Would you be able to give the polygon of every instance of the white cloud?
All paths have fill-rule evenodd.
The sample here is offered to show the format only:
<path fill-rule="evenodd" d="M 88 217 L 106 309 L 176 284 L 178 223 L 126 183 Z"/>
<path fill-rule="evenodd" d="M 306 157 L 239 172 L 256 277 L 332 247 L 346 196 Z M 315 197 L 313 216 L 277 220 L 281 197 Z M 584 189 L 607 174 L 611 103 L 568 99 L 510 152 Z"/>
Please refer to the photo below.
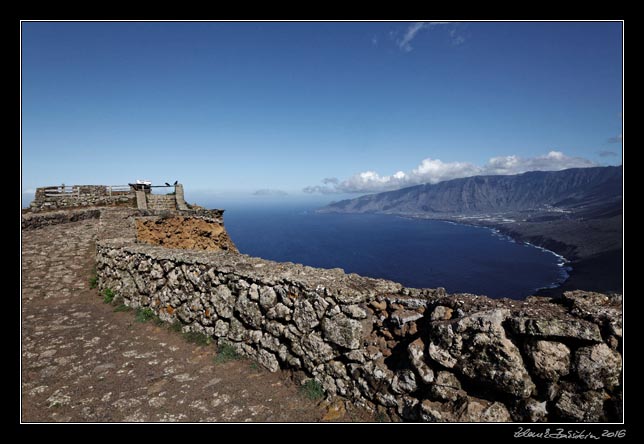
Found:
<path fill-rule="evenodd" d="M 494 157 L 490 158 L 487 163 L 480 165 L 464 162 L 444 162 L 439 159 L 426 158 L 415 168 L 408 172 L 398 171 L 390 175 L 381 175 L 374 171 L 365 171 L 354 175 L 345 180 L 327 179 L 323 181 L 324 185 L 311 186 L 304 188 L 303 192 L 328 194 L 333 193 L 372 193 L 393 190 L 405 187 L 426 183 L 434 184 L 443 181 L 458 178 L 480 175 L 504 175 L 517 174 L 529 171 L 555 171 L 569 168 L 597 166 L 592 161 L 578 157 L 570 157 L 559 151 L 551 151 L 545 155 L 529 158 L 523 158 L 515 155 Z"/>
<path fill-rule="evenodd" d="M 448 31 L 449 40 L 454 47 L 462 44 L 465 42 L 465 38 L 459 29 L 459 23 L 446 21 L 433 21 L 429 22 L 415 22 L 409 25 L 405 30 L 402 37 L 397 38 L 398 32 L 391 32 L 390 37 L 394 38 L 397 45 L 403 52 L 408 52 L 413 51 L 412 42 L 421 31 L 428 30 L 435 27 L 444 26 Z"/>
<path fill-rule="evenodd" d="M 410 52 L 413 48 L 412 49 L 411 43 L 420 31 L 427 29 L 431 29 L 432 27 L 449 24 L 451 22 L 443 22 L 436 21 L 432 22 L 416 22 L 409 25 L 401 39 L 397 39 L 397 43 L 400 49 L 406 52 Z"/>

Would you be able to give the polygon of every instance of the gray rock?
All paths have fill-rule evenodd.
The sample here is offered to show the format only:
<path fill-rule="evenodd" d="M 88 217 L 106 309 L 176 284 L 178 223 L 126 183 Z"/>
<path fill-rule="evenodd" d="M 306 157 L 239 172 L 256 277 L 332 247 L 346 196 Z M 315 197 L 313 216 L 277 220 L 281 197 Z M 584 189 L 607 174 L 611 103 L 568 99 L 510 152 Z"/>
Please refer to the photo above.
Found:
<path fill-rule="evenodd" d="M 240 318 L 246 323 L 251 326 L 255 328 L 260 328 L 262 323 L 263 316 L 261 311 L 257 302 L 252 301 L 248 296 L 240 295 L 237 300 L 235 305 L 235 309 L 239 314 Z"/>
<path fill-rule="evenodd" d="M 530 398 L 525 403 L 522 408 L 523 412 L 523 416 L 530 422 L 543 422 L 547 421 L 548 412 L 547 409 L 547 402 L 545 401 L 540 402 L 534 399 Z"/>
<path fill-rule="evenodd" d="M 461 385 L 459 380 L 453 373 L 446 371 L 441 371 L 437 373 L 434 383 L 431 386 L 431 394 L 438 399 L 444 401 L 455 401 L 460 397 L 466 393 L 461 390 Z"/>
<path fill-rule="evenodd" d="M 363 330 L 362 325 L 359 321 L 349 318 L 343 314 L 339 314 L 331 318 L 324 318 L 322 324 L 322 328 L 325 338 L 338 345 L 350 349 L 355 349 L 360 348 Z"/>
<path fill-rule="evenodd" d="M 261 306 L 266 309 L 272 307 L 276 304 L 277 300 L 277 296 L 273 288 L 269 287 L 261 287 L 260 292 L 259 301 Z"/>
<path fill-rule="evenodd" d="M 622 367 L 622 362 L 620 354 L 609 347 L 606 344 L 602 343 L 593 346 L 581 347 L 576 351 L 574 365 L 576 373 L 584 386 L 590 389 L 595 390 L 603 388 L 611 389 L 620 384 L 620 378 Z"/>
<path fill-rule="evenodd" d="M 509 325 L 516 334 L 521 334 L 540 338 L 563 339 L 570 339 L 597 342 L 602 342 L 601 334 L 597 324 L 579 319 L 562 319 L 554 318 L 546 319 L 524 318 L 510 319 Z"/>
<path fill-rule="evenodd" d="M 555 381 L 561 377 L 570 373 L 570 349 L 565 345 L 559 342 L 541 340 L 531 341 L 526 343 L 525 350 L 526 354 L 532 363 L 532 373 L 543 380 Z"/>
<path fill-rule="evenodd" d="M 248 298 L 253 301 L 258 301 L 259 299 L 259 287 L 254 283 L 252 284 L 251 284 L 249 289 L 248 292 Z"/>
<path fill-rule="evenodd" d="M 511 416 L 505 405 L 499 402 L 492 402 L 472 397 L 468 397 L 467 401 L 460 411 L 458 412 L 457 421 L 462 422 L 511 422 L 512 420 Z"/>
<path fill-rule="evenodd" d="M 557 401 L 554 406 L 554 411 L 565 420 L 577 422 L 597 422 L 601 420 L 603 413 L 603 397 L 600 392 L 590 391 L 579 393 L 575 393 L 568 391 L 562 391 Z"/>
<path fill-rule="evenodd" d="M 367 317 L 367 314 L 365 310 L 361 308 L 357 305 L 349 305 L 347 306 L 342 306 L 342 311 L 349 316 L 355 319 L 363 319 Z"/>
<path fill-rule="evenodd" d="M 337 356 L 337 354 L 333 348 L 323 340 L 321 336 L 316 332 L 312 332 L 303 337 L 301 343 L 304 350 L 314 362 L 326 362 Z"/>
<path fill-rule="evenodd" d="M 520 351 L 507 337 L 502 324 L 511 313 L 506 309 L 495 309 L 475 313 L 451 321 L 435 321 L 430 324 L 430 337 L 432 341 L 427 349 L 430 357 L 441 364 L 456 371 L 474 381 L 505 393 L 522 398 L 528 398 L 536 388 L 525 367 Z"/>
<path fill-rule="evenodd" d="M 279 303 L 268 310 L 267 315 L 268 318 L 271 319 L 285 320 L 287 321 L 291 320 L 291 310 L 285 304 Z"/>
<path fill-rule="evenodd" d="M 425 346 L 421 338 L 417 338 L 408 345 L 408 355 L 413 367 L 416 371 L 421 381 L 428 385 L 434 381 L 434 373 L 430 366 L 426 363 L 424 350 Z"/>
<path fill-rule="evenodd" d="M 414 372 L 409 369 L 403 369 L 398 371 L 397 371 L 392 382 L 392 388 L 393 392 L 398 394 L 409 393 L 413 392 L 417 389 L 417 385 L 415 376 Z"/>
<path fill-rule="evenodd" d="M 431 321 L 444 320 L 448 320 L 452 318 L 453 309 L 445 306 L 439 305 L 435 307 L 430 316 Z"/>
<path fill-rule="evenodd" d="M 215 324 L 214 331 L 215 336 L 220 337 L 226 337 L 229 331 L 229 324 L 225 321 L 221 319 L 218 319 Z"/>
<path fill-rule="evenodd" d="M 217 313 L 220 317 L 228 319 L 233 316 L 233 308 L 235 301 L 235 299 L 230 290 L 227 286 L 223 285 L 218 285 L 211 294 L 210 302 L 212 303 Z"/>
<path fill-rule="evenodd" d="M 293 314 L 293 319 L 298 329 L 303 333 L 307 333 L 320 324 L 315 310 L 311 303 L 307 300 L 303 300 L 296 303 Z"/>
<path fill-rule="evenodd" d="M 396 310 L 391 314 L 390 319 L 396 326 L 401 327 L 405 324 L 410 322 L 415 321 L 423 317 L 422 314 L 415 311 L 405 310 Z"/>
<path fill-rule="evenodd" d="M 241 341 L 245 337 L 246 329 L 242 323 L 238 319 L 233 317 L 230 321 L 230 325 L 228 334 L 228 338 L 234 341 Z"/>
<path fill-rule="evenodd" d="M 280 367 L 277 359 L 274 354 L 262 349 L 258 353 L 257 358 L 260 364 L 269 370 L 269 371 L 274 372 L 278 371 Z"/>

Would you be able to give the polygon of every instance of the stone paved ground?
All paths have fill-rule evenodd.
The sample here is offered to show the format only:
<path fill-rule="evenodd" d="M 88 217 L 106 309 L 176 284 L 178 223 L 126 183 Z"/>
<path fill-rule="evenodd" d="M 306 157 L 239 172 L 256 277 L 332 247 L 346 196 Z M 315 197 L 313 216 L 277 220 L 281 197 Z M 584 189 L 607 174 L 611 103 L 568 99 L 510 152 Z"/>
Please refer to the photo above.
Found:
<path fill-rule="evenodd" d="M 339 414 L 303 397 L 296 385 L 281 373 L 271 374 L 244 360 L 214 363 L 215 346 L 199 346 L 186 342 L 181 335 L 153 322 L 139 323 L 131 312 L 115 312 L 113 306 L 103 303 L 96 290 L 90 289 L 88 281 L 93 264 L 94 243 L 99 226 L 98 220 L 88 220 L 22 232 L 22 422 L 57 421 L 92 422 L 115 421 L 217 421 L 319 421 L 323 419 L 346 421 L 373 420 L 367 413 L 350 409 L 347 413 Z"/>

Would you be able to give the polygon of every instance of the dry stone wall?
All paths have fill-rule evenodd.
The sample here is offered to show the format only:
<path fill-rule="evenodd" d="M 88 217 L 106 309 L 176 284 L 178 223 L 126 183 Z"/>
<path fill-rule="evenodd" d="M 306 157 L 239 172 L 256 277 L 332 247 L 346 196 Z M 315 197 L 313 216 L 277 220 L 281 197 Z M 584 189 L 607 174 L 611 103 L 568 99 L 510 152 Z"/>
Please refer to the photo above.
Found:
<path fill-rule="evenodd" d="M 88 210 L 64 211 L 56 211 L 40 213 L 31 213 L 23 214 L 21 220 L 21 226 L 23 230 L 28 230 L 35 229 L 50 225 L 55 225 L 83 220 L 88 219 L 99 218 L 101 214 L 100 209 L 86 209 Z"/>
<path fill-rule="evenodd" d="M 621 296 L 573 291 L 556 303 L 544 298 L 530 298 L 526 301 L 498 300 L 467 294 L 446 294 L 443 289 L 410 289 L 393 282 L 362 277 L 335 269 L 318 269 L 290 263 L 279 263 L 230 252 L 203 252 L 137 244 L 121 239 L 107 239 L 97 243 L 97 267 L 100 288 L 113 290 L 126 306 L 151 308 L 163 321 L 183 323 L 183 330 L 204 333 L 254 359 L 273 372 L 283 368 L 302 371 L 319 382 L 330 396 L 336 395 L 385 410 L 392 416 L 413 421 L 619 421 L 622 417 L 622 323 Z"/>
<path fill-rule="evenodd" d="M 108 187 L 103 185 L 73 185 L 74 192 L 64 194 L 47 196 L 50 187 L 37 188 L 34 199 L 30 204 L 30 210 L 34 212 L 85 207 L 114 206 L 125 206 L 136 207 L 136 198 L 134 192 L 118 192 L 110 193 Z"/>

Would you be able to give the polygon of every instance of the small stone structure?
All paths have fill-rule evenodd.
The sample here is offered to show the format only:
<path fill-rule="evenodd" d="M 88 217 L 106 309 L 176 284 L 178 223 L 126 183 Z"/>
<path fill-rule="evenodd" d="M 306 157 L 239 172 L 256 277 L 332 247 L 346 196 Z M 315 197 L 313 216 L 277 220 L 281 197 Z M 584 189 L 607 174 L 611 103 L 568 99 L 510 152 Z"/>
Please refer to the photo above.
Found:
<path fill-rule="evenodd" d="M 176 183 L 174 187 L 174 192 L 169 194 L 155 194 L 142 190 L 136 190 L 131 186 L 86 185 L 58 186 L 41 187 L 36 190 L 35 197 L 29 206 L 32 212 L 89 207 L 121 206 L 135 208 L 142 210 L 165 211 L 172 211 L 177 210 L 186 211 L 190 209 L 184 199 L 183 185 Z"/>

